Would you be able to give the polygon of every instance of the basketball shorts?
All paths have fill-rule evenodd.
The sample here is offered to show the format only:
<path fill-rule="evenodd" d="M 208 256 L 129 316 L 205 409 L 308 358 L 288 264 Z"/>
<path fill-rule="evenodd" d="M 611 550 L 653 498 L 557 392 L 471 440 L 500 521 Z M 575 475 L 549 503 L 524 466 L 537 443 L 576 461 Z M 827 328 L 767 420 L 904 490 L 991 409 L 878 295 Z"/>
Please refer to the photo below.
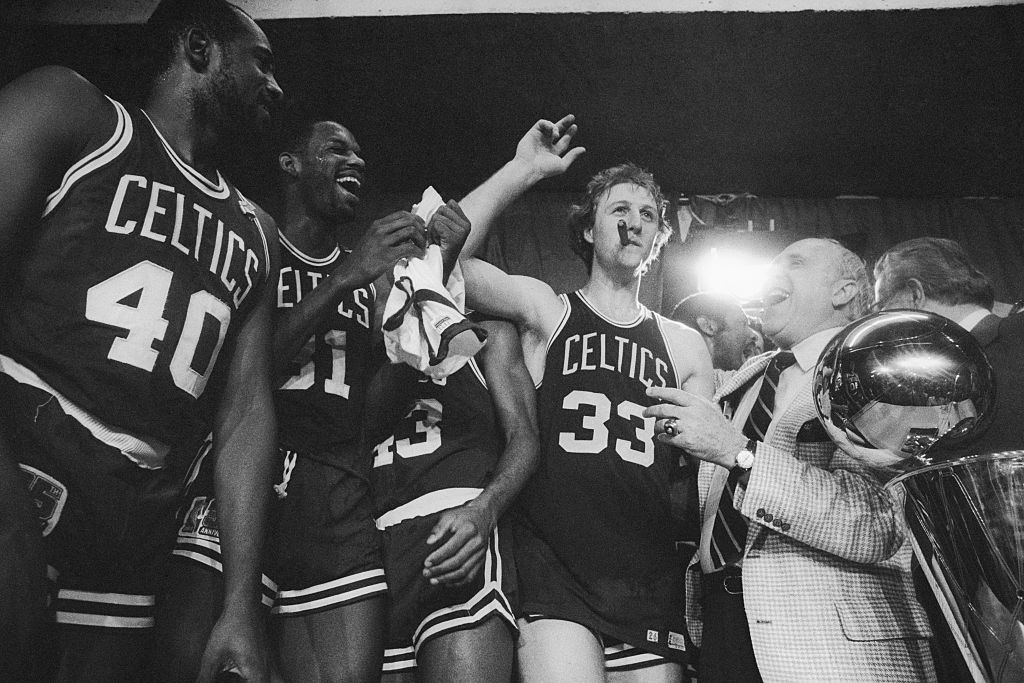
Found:
<path fill-rule="evenodd" d="M 524 613 L 579 623 L 599 635 L 606 644 L 617 645 L 624 643 L 632 648 L 609 653 L 609 660 L 618 669 L 649 660 L 637 653 L 655 655 L 664 661 L 686 664 L 689 658 L 687 637 L 685 633 L 683 568 L 674 552 L 664 553 L 657 566 L 645 567 L 647 578 L 642 582 L 631 576 L 628 580 L 611 575 L 603 567 L 595 566 L 569 568 L 532 527 L 515 517 L 510 526 L 514 534 L 516 561 L 519 572 L 521 601 Z M 607 550 L 612 553 L 638 553 L 641 549 L 627 545 Z"/>
<path fill-rule="evenodd" d="M 180 494 L 181 473 L 170 468 L 145 470 L 127 457 L 117 445 L 132 438 L 97 421 L 50 391 L 18 381 L 0 372 L 0 429 L 18 462 L 38 513 L 49 574 L 55 589 L 54 609 L 57 623 L 77 626 L 131 629 L 152 627 L 159 570 L 174 540 L 174 513 Z"/>
<path fill-rule="evenodd" d="M 460 586 L 431 585 L 423 575 L 424 560 L 439 546 L 427 546 L 426 541 L 444 510 L 432 514 L 405 520 L 384 529 L 384 556 L 390 599 L 383 673 L 395 673 L 414 670 L 416 663 L 416 653 L 429 640 L 457 631 L 474 628 L 494 615 L 502 619 L 514 633 L 518 632 L 514 615 L 516 606 L 516 575 L 510 548 L 504 547 L 505 537 L 496 529 L 491 535 L 482 568 L 470 583 Z"/>
<path fill-rule="evenodd" d="M 365 479 L 325 458 L 279 449 L 283 480 L 274 487 L 277 494 L 272 502 L 265 553 L 262 599 L 273 615 L 285 617 L 316 613 L 386 594 L 381 539 L 374 524 L 368 486 Z M 216 504 L 213 494 L 213 464 L 208 443 L 199 453 L 190 475 L 189 491 L 174 550 L 174 555 L 198 562 L 216 571 L 222 571 Z"/>

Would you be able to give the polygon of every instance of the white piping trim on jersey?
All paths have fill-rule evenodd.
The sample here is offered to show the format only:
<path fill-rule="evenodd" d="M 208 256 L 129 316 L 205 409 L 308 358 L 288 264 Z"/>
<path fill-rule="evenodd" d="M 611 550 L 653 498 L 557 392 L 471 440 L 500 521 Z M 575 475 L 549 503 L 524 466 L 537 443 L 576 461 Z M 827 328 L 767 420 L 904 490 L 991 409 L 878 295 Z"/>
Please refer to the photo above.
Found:
<path fill-rule="evenodd" d="M 479 366 L 475 357 L 471 357 L 467 363 L 478 380 L 480 381 L 484 388 L 489 390 L 486 379 L 480 367 Z"/>
<path fill-rule="evenodd" d="M 282 230 L 279 234 L 279 240 L 297 259 L 309 265 L 322 267 L 323 266 L 329 265 L 337 259 L 341 253 L 340 247 L 336 244 L 334 249 L 328 256 L 320 258 L 313 257 L 303 252 L 289 241 Z"/>
<path fill-rule="evenodd" d="M 89 174 L 107 164 L 120 155 L 127 147 L 133 137 L 133 126 L 130 117 L 124 107 L 118 102 L 108 97 L 107 98 L 114 106 L 117 117 L 117 122 L 114 133 L 98 148 L 84 157 L 69 168 L 64 175 L 60 186 L 53 192 L 47 196 L 42 216 L 47 216 L 57 206 L 74 184 Z"/>
<path fill-rule="evenodd" d="M 677 388 L 681 387 L 681 376 L 678 369 L 678 365 L 669 336 L 666 332 L 663 324 L 665 319 L 660 315 L 654 312 L 653 317 L 662 336 L 663 343 L 665 346 L 671 363 L 677 386 L 671 388 Z"/>
<path fill-rule="evenodd" d="M 0 373 L 6 374 L 20 383 L 29 385 L 51 394 L 58 402 L 65 414 L 77 421 L 92 434 L 94 438 L 109 446 L 118 450 L 127 458 L 143 469 L 162 469 L 170 447 L 156 439 L 146 438 L 115 428 L 79 407 L 54 389 L 34 372 L 11 358 L 0 354 Z"/>
<path fill-rule="evenodd" d="M 413 518 L 425 516 L 462 505 L 478 497 L 482 492 L 483 488 L 463 487 L 452 487 L 430 492 L 385 513 L 375 520 L 377 529 L 382 530 Z"/>
<path fill-rule="evenodd" d="M 643 322 L 647 315 L 648 309 L 643 304 L 638 302 L 639 311 L 635 319 L 627 322 L 616 321 L 599 311 L 593 303 L 589 301 L 582 291 L 577 290 L 575 293 L 590 310 L 594 314 L 606 322 L 616 327 L 625 329 L 634 328 Z"/>
<path fill-rule="evenodd" d="M 70 600 L 103 604 L 109 604 L 135 606 L 143 607 L 155 605 L 155 595 L 104 593 L 61 588 L 58 592 L 58 599 Z"/>
<path fill-rule="evenodd" d="M 384 655 L 385 660 L 383 664 L 382 671 L 387 672 L 410 671 L 416 668 L 415 651 L 413 646 L 398 648 L 385 648 Z M 389 657 L 391 661 L 388 661 Z"/>
<path fill-rule="evenodd" d="M 561 293 L 558 298 L 564 303 L 564 310 L 561 318 L 546 341 L 545 348 L 545 369 L 542 373 L 541 380 L 535 383 L 535 390 L 539 390 L 543 383 L 543 376 L 546 371 L 546 360 L 556 338 L 564 328 L 570 318 L 572 310 L 571 302 L 567 293 Z"/>
<path fill-rule="evenodd" d="M 57 623 L 81 626 L 116 628 L 131 628 L 135 629 L 152 628 L 155 623 L 155 617 L 132 617 L 86 614 L 74 612 L 68 612 L 57 610 L 54 618 Z"/>
<path fill-rule="evenodd" d="M 271 259 L 269 246 L 264 227 L 259 219 L 255 214 L 255 208 L 253 209 L 252 216 L 253 220 L 257 227 L 260 238 L 264 247 L 265 262 L 267 274 L 263 281 L 268 281 L 270 277 Z M 244 202 L 252 207 L 257 206 L 247 198 L 238 188 L 234 188 L 239 198 L 240 202 Z M 243 208 L 243 213 L 246 213 Z"/>
<path fill-rule="evenodd" d="M 227 199 L 230 195 L 230 190 L 228 184 L 217 169 L 217 184 L 211 181 L 182 159 L 170 145 L 145 110 L 140 110 L 152 127 L 171 160 L 186 179 L 190 181 L 192 185 L 209 196 L 216 199 Z"/>

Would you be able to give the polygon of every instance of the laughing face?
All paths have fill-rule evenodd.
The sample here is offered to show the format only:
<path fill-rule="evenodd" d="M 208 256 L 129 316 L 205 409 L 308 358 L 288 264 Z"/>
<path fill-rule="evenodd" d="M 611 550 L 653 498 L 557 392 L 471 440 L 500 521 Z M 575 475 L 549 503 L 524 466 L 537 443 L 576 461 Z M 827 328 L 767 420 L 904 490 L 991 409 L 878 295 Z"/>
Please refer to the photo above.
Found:
<path fill-rule="evenodd" d="M 298 170 L 301 191 L 306 204 L 312 212 L 332 221 L 343 221 L 351 219 L 358 203 L 364 181 L 365 162 L 360 156 L 360 148 L 352 133 L 338 123 L 327 121 L 315 123 L 314 129 L 299 159 Z"/>
<path fill-rule="evenodd" d="M 594 245 L 594 262 L 608 266 L 614 264 L 621 268 L 629 268 L 639 275 L 648 266 L 655 252 L 656 245 L 663 234 L 660 230 L 660 214 L 654 198 L 648 190 L 630 183 L 613 185 L 599 201 L 595 212 L 594 227 L 586 232 L 584 237 Z"/>
<path fill-rule="evenodd" d="M 841 284 L 838 275 L 837 259 L 839 247 L 829 241 L 818 239 L 804 239 L 789 245 L 772 263 L 771 273 L 765 292 L 765 306 L 762 315 L 764 333 L 782 348 L 789 348 L 816 332 L 844 323 L 842 316 L 837 314 L 835 303 L 837 286 Z"/>

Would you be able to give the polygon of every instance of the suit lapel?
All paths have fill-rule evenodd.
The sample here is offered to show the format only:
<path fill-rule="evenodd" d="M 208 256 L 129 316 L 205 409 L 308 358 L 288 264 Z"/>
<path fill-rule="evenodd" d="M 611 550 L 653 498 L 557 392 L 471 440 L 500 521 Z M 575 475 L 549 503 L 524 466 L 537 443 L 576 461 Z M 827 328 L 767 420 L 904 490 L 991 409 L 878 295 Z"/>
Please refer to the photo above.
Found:
<path fill-rule="evenodd" d="M 983 348 L 992 343 L 998 335 L 999 328 L 1002 318 L 994 314 L 990 314 L 982 319 L 970 332 L 978 341 Z"/>

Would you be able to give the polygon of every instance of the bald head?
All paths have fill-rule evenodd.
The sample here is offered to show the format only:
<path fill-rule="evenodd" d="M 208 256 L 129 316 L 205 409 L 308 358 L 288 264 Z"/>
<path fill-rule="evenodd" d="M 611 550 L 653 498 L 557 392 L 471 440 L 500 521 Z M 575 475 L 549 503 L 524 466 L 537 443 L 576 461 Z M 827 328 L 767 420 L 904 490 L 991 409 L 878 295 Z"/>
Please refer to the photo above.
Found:
<path fill-rule="evenodd" d="M 772 263 L 772 270 L 766 290 L 766 299 L 772 302 L 765 307 L 762 318 L 766 335 L 782 348 L 789 348 L 819 331 L 844 325 L 866 314 L 872 298 L 870 282 L 864 263 L 858 256 L 833 239 L 809 238 L 790 244 Z"/>

